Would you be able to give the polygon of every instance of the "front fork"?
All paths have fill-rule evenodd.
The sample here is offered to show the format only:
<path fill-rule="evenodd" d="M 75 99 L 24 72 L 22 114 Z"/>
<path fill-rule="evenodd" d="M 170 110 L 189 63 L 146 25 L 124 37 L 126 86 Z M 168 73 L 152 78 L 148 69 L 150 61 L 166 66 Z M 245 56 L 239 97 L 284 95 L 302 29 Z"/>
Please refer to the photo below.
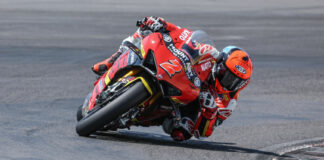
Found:
<path fill-rule="evenodd" d="M 174 102 L 170 97 L 169 100 L 171 104 L 174 111 L 174 117 L 175 121 L 174 123 L 174 127 L 177 127 L 175 128 L 179 127 L 179 124 L 181 119 L 181 115 L 180 110 L 178 105 L 174 103 Z"/>
<path fill-rule="evenodd" d="M 142 71 L 141 69 L 136 69 L 136 68 L 128 72 L 117 80 L 118 81 L 113 84 L 111 84 L 111 79 L 109 78 L 109 74 L 112 70 L 110 69 L 101 77 L 94 83 L 94 87 L 93 91 L 89 94 L 85 100 L 82 108 L 82 112 L 83 116 L 85 116 L 97 105 L 103 104 L 108 102 L 111 96 L 115 93 L 120 89 L 129 85 L 138 80 L 142 81 L 142 82 L 151 96 L 150 97 L 154 94 L 148 83 L 143 77 L 135 77 L 135 74 L 136 75 Z"/>

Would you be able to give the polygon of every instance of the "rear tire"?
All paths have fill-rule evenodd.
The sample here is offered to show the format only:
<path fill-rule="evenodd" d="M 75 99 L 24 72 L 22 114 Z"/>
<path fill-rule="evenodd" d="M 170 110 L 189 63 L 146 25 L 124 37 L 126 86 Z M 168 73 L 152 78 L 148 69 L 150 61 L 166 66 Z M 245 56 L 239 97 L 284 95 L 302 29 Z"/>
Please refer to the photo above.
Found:
<path fill-rule="evenodd" d="M 127 90 L 118 97 L 108 104 L 94 113 L 89 115 L 88 117 L 84 117 L 84 118 L 77 122 L 76 128 L 76 132 L 77 132 L 79 136 L 88 136 L 92 133 L 100 129 L 105 125 L 108 124 L 130 109 L 131 108 L 138 105 L 148 98 L 149 94 L 146 89 L 144 85 L 141 81 L 138 81 Z"/>

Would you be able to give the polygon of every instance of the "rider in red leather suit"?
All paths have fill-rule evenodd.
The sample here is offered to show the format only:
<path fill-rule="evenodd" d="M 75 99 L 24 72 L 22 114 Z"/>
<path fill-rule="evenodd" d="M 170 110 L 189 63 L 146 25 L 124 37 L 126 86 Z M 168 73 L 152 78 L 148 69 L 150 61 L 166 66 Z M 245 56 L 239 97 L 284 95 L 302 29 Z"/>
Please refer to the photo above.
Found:
<path fill-rule="evenodd" d="M 186 46 L 181 49 L 187 54 L 185 47 L 199 51 L 199 56 L 193 59 L 192 60 L 192 65 L 197 65 L 211 59 L 215 62 L 213 66 L 210 64 L 202 65 L 201 70 L 210 77 L 208 81 L 203 83 L 199 98 L 194 102 L 186 105 L 192 109 L 181 110 L 182 114 L 182 118 L 179 123 L 180 124 L 175 125 L 174 120 L 166 118 L 163 123 L 163 128 L 166 133 L 170 134 L 173 139 L 179 141 L 187 140 L 194 135 L 196 138 L 203 137 L 209 137 L 212 133 L 215 127 L 218 126 L 231 115 L 237 104 L 237 100 L 239 92 L 248 85 L 253 68 L 251 60 L 247 53 L 238 47 L 232 46 L 225 47 L 222 52 L 218 52 L 216 48 L 208 44 L 194 44 L 191 42 L 187 42 Z M 178 34 L 180 29 L 183 33 L 183 29 L 171 23 L 167 22 L 161 17 L 145 17 L 143 20 L 137 21 L 138 30 L 131 36 L 125 39 L 124 41 L 134 42 L 141 39 L 154 32 L 162 31 L 166 31 L 171 34 Z M 123 48 L 122 45 L 119 50 L 107 59 L 94 65 L 91 70 L 100 75 L 107 71 L 122 52 Z M 189 33 L 193 33 L 188 29 L 186 29 Z M 181 37 L 177 40 L 181 42 Z"/>

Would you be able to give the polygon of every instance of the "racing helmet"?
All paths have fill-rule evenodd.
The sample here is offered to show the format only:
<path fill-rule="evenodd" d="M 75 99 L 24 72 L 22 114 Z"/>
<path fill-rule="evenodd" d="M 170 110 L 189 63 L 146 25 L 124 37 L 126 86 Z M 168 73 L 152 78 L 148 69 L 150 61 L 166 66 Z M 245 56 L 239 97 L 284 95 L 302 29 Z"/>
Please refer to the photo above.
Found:
<path fill-rule="evenodd" d="M 242 49 L 235 46 L 228 46 L 223 49 L 223 50 L 220 55 L 221 56 L 220 61 L 213 66 L 212 72 L 212 76 L 214 80 L 215 84 L 215 88 L 218 93 L 227 93 L 231 92 L 236 91 L 245 86 L 249 81 L 253 69 L 252 62 L 248 54 L 243 50 Z"/>

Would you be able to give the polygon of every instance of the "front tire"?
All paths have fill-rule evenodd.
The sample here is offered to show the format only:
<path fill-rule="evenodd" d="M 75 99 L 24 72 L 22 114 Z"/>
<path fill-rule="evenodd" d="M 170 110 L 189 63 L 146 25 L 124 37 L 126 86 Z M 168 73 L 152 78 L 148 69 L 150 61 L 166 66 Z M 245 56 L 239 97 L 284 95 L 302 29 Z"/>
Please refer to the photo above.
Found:
<path fill-rule="evenodd" d="M 83 118 L 82 111 L 82 107 L 84 106 L 80 105 L 78 108 L 76 116 L 77 117 L 77 121 L 79 121 Z"/>
<path fill-rule="evenodd" d="M 96 131 L 100 129 L 105 125 L 108 124 L 130 109 L 131 108 L 138 105 L 148 98 L 149 94 L 146 89 L 144 85 L 141 81 L 137 81 L 134 85 L 130 86 L 125 92 L 102 108 L 77 122 L 76 128 L 76 132 L 77 132 L 79 136 L 87 136 Z"/>

